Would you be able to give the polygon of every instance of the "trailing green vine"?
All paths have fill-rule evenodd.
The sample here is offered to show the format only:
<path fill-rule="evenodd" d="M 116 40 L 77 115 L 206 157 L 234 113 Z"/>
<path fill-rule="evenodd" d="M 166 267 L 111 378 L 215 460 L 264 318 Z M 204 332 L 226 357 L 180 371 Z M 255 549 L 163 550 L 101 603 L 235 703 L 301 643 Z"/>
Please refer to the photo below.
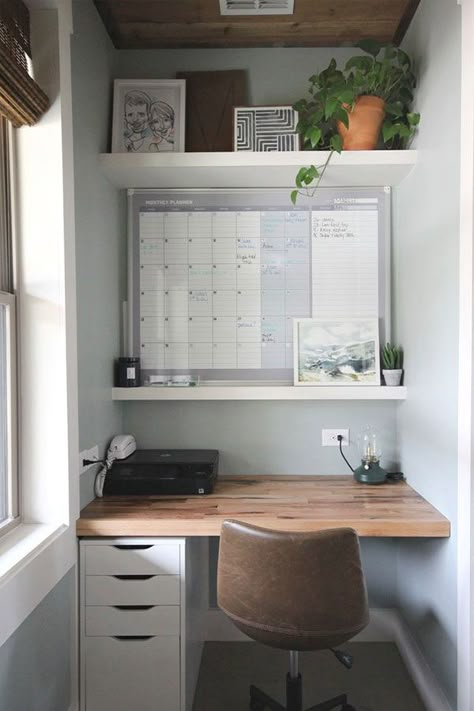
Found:
<path fill-rule="evenodd" d="M 320 166 L 312 165 L 300 169 L 295 179 L 296 189 L 290 194 L 293 205 L 300 193 L 311 196 L 319 186 L 334 152 L 341 153 L 343 147 L 337 124 L 341 122 L 348 129 L 350 114 L 360 96 L 377 96 L 384 101 L 385 118 L 382 126 L 381 141 L 385 149 L 400 149 L 407 148 L 419 124 L 420 114 L 411 111 L 416 83 L 416 78 L 410 57 L 402 50 L 392 45 L 381 45 L 376 40 L 366 39 L 356 45 L 366 54 L 351 57 L 346 63 L 343 70 L 337 68 L 336 60 L 332 59 L 327 68 L 309 78 L 309 96 L 296 102 L 293 107 L 300 114 L 297 129 L 302 138 L 302 150 L 329 151 L 328 159 Z"/>

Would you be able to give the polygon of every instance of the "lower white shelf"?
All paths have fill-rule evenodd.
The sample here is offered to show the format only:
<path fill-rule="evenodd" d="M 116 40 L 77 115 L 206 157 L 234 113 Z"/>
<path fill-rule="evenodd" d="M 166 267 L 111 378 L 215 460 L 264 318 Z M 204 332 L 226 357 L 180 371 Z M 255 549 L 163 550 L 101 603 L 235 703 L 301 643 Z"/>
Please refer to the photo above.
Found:
<path fill-rule="evenodd" d="M 175 387 L 165 386 L 159 387 L 113 388 L 112 393 L 113 400 L 132 401 L 195 401 L 212 400 L 216 401 L 255 400 L 405 400 L 407 396 L 406 387 L 348 386 L 331 386 L 303 387 L 288 385 L 212 385 L 208 384 L 191 387 Z"/>

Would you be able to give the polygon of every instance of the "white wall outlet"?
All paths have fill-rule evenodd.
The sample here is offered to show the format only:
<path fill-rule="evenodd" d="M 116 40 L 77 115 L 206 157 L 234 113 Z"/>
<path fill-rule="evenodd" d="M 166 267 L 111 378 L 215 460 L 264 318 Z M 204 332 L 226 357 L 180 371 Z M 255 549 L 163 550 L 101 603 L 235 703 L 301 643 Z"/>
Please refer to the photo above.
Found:
<path fill-rule="evenodd" d="M 99 450 L 98 445 L 96 445 L 90 449 L 84 450 L 79 453 L 79 474 L 80 476 L 92 467 L 97 465 L 93 464 L 87 465 L 83 465 L 83 460 L 97 460 L 99 457 Z"/>
<path fill-rule="evenodd" d="M 342 429 L 322 429 L 322 446 L 339 446 L 338 435 L 342 435 L 342 446 L 349 446 L 350 442 L 349 435 L 349 429 Z"/>

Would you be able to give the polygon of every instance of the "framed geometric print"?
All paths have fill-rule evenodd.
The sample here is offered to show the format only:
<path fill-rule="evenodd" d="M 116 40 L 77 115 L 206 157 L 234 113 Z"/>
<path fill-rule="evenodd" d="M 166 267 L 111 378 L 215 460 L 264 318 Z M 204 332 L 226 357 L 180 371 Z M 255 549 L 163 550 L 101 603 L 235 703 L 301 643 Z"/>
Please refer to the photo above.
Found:
<path fill-rule="evenodd" d="M 294 151 L 299 150 L 299 134 L 295 132 L 298 121 L 298 113 L 290 106 L 270 106 L 266 107 L 235 107 L 234 112 L 234 151 L 252 151 L 256 152 L 271 151 Z"/>

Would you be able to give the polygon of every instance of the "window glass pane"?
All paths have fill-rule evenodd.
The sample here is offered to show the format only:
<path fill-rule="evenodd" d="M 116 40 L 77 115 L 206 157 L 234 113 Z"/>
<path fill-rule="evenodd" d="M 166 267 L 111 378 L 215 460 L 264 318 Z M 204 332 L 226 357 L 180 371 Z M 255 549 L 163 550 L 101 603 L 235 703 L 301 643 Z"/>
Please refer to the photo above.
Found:
<path fill-rule="evenodd" d="M 8 325 L 7 308 L 4 304 L 0 304 L 0 523 L 2 523 L 9 515 L 8 488 L 8 410 L 7 370 L 8 364 L 7 358 L 8 350 L 7 323 Z"/>

